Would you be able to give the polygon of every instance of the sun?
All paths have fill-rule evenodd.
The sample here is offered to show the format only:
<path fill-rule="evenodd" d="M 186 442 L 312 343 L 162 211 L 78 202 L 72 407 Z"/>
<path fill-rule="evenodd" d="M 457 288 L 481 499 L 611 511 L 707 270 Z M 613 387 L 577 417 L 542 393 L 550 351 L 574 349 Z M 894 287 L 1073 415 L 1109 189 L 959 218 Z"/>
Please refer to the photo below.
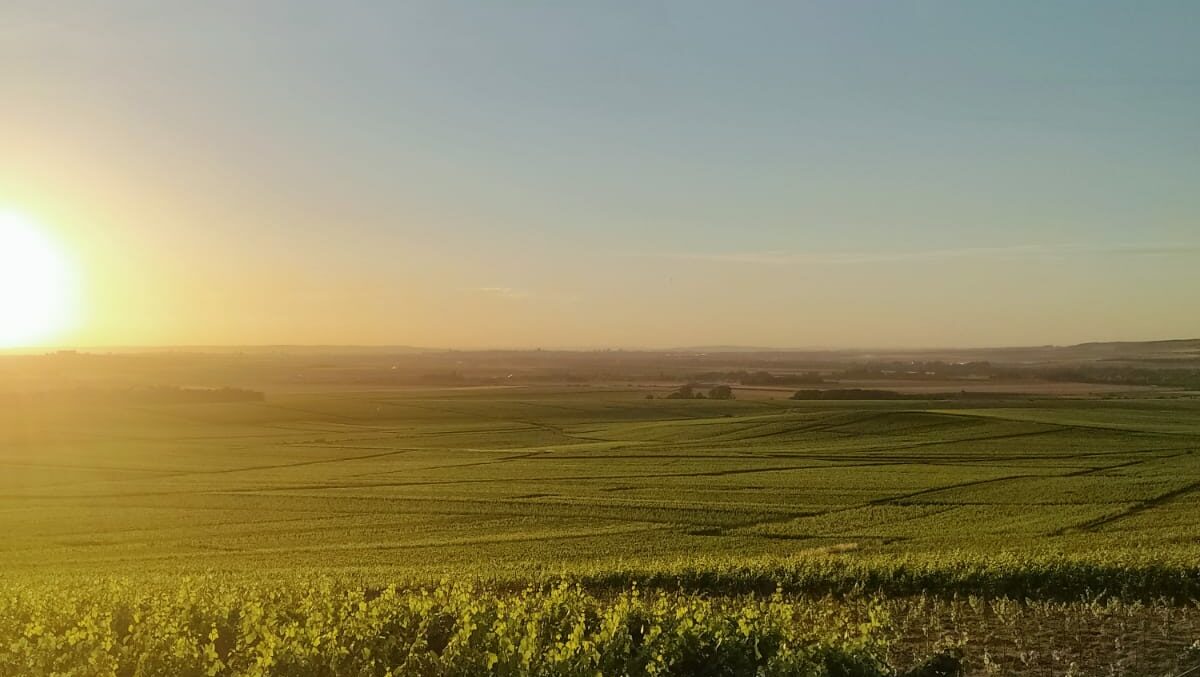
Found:
<path fill-rule="evenodd" d="M 51 340 L 69 327 L 75 318 L 73 272 L 61 247 L 51 238 L 46 230 L 24 215 L 0 211 L 0 348 L 29 347 Z"/>

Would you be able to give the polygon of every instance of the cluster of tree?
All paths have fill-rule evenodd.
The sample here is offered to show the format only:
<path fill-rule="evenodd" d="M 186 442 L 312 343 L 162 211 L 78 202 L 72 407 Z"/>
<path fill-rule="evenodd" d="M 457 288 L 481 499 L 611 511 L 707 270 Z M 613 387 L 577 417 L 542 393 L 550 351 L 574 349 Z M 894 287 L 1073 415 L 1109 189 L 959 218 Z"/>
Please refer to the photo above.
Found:
<path fill-rule="evenodd" d="M 1073 382 L 1126 385 L 1168 387 L 1190 389 L 1200 389 L 1200 369 L 1157 369 L 1133 367 L 1087 366 L 1043 370 L 1040 375 L 1047 380 L 1059 382 Z"/>
<path fill-rule="evenodd" d="M 744 370 L 724 372 L 708 372 L 693 374 L 692 378 L 703 381 L 736 382 L 745 386 L 780 386 L 803 385 L 819 385 L 827 382 L 820 372 L 812 371 L 801 373 L 774 374 L 770 372 L 761 370 L 752 372 Z"/>
<path fill-rule="evenodd" d="M 709 389 L 706 395 L 697 384 L 686 384 L 681 386 L 666 396 L 667 399 L 705 399 L 728 400 L 734 399 L 734 395 L 731 387 L 727 385 L 717 385 Z"/>
<path fill-rule="evenodd" d="M 760 371 L 747 374 L 738 381 L 743 385 L 751 386 L 758 385 L 817 385 L 827 383 L 826 379 L 818 372 L 808 372 L 801 374 L 791 374 L 777 375 L 764 371 Z"/>

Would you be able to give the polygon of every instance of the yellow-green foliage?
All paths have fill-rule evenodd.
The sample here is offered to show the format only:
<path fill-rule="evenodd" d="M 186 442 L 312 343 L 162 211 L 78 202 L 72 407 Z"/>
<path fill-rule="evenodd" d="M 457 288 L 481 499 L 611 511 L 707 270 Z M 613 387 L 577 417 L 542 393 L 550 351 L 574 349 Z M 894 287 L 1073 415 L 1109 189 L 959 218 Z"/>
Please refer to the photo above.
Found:
<path fill-rule="evenodd" d="M 27 587 L 0 598 L 0 674 L 38 676 L 230 676 L 541 675 L 812 675 L 869 676 L 891 674 L 884 662 L 883 624 L 879 619 L 855 620 L 838 604 L 789 602 L 780 596 L 719 599 L 632 589 L 601 599 L 569 585 L 497 594 L 476 587 L 446 584 L 418 591 L 350 588 L 326 580 L 278 584 L 222 582 L 213 578 L 197 578 L 164 587 L 112 581 L 65 587 Z"/>

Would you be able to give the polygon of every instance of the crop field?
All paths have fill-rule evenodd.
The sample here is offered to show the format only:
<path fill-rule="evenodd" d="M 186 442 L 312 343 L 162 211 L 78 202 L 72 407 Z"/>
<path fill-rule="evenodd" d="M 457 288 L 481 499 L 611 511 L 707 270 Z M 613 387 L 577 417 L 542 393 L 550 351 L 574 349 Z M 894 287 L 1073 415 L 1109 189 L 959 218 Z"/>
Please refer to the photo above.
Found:
<path fill-rule="evenodd" d="M 499 390 L 356 392 L 272 396 L 264 402 L 88 407 L 27 404 L 7 412 L 0 455 L 0 526 L 7 535 L 1 561 L 5 571 L 155 569 L 255 569 L 272 566 L 436 571 L 469 567 L 526 572 L 704 556 L 788 556 L 830 548 L 869 554 L 1038 549 L 1191 551 L 1200 530 L 1200 404 L 1189 400 L 1043 400 L 982 408 L 952 408 L 942 402 L 647 401 L 639 392 Z"/>
<path fill-rule="evenodd" d="M 264 402 L 84 405 L 26 400 L 0 413 L 0 582 L 26 591 L 136 577 L 167 587 L 182 576 L 282 582 L 334 576 L 340 585 L 413 589 L 447 580 L 485 586 L 490 594 L 518 594 L 530 584 L 544 596 L 563 580 L 599 595 L 629 594 L 630 586 L 749 602 L 774 593 L 832 604 L 829 594 L 887 607 L 910 665 L 959 637 L 975 670 L 1007 670 L 1019 663 L 1063 675 L 1077 659 L 1113 675 L 1172 669 L 1200 634 L 1194 601 L 1200 592 L 1200 401 L 1189 399 L 1007 399 L 998 402 L 898 401 L 683 400 L 647 399 L 643 388 L 566 388 L 392 389 L 271 394 Z M 979 636 L 1010 636 L 1013 618 L 1046 619 L 1052 606 L 1073 619 L 1053 630 L 1077 643 L 1049 650 L 990 645 Z M 1145 641 L 1139 665 L 1129 662 L 1129 642 Z M 1080 614 L 1105 619 L 1104 630 L 1087 630 Z M 995 600 L 1020 600 L 1019 610 L 994 611 Z M 884 661 L 877 646 L 863 660 Z M 24 607 L 10 598 L 8 616 Z"/>

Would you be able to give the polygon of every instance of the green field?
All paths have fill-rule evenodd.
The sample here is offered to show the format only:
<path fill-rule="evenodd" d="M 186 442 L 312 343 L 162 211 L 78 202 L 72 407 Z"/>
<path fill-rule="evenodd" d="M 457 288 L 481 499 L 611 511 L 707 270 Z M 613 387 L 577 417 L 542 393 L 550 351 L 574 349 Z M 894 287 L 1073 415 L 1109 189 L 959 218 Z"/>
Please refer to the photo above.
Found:
<path fill-rule="evenodd" d="M 1088 605 L 1107 598 L 1136 607 L 1106 613 L 1155 615 L 1142 602 L 1176 605 L 1174 627 L 1195 628 L 1200 561 L 1200 400 L 1005 400 L 992 406 L 940 401 L 824 402 L 645 399 L 646 389 L 515 388 L 271 394 L 264 402 L 114 405 L 48 404 L 27 400 L 3 412 L 0 443 L 0 577 L 22 589 L 134 577 L 161 585 L 184 573 L 228 580 L 295 580 L 324 576 L 362 586 L 416 586 L 441 580 L 472 581 L 498 592 L 566 579 L 602 595 L 638 585 L 688 594 L 882 595 L 891 600 L 932 593 L 949 600 L 966 595 Z M 1190 628 L 1156 644 L 1170 661 L 1197 637 Z"/>
<path fill-rule="evenodd" d="M 277 565 L 437 572 L 465 567 L 524 572 L 710 556 L 790 556 L 831 548 L 861 556 L 883 553 L 1102 549 L 1194 553 L 1200 518 L 1200 402 L 1045 400 L 982 408 L 949 408 L 942 402 L 647 401 L 639 392 L 515 390 L 356 392 L 271 396 L 266 402 L 118 407 L 27 405 L 8 411 L 0 460 L 0 527 L 5 531 L 4 571 L 164 569 L 259 569 Z"/>

